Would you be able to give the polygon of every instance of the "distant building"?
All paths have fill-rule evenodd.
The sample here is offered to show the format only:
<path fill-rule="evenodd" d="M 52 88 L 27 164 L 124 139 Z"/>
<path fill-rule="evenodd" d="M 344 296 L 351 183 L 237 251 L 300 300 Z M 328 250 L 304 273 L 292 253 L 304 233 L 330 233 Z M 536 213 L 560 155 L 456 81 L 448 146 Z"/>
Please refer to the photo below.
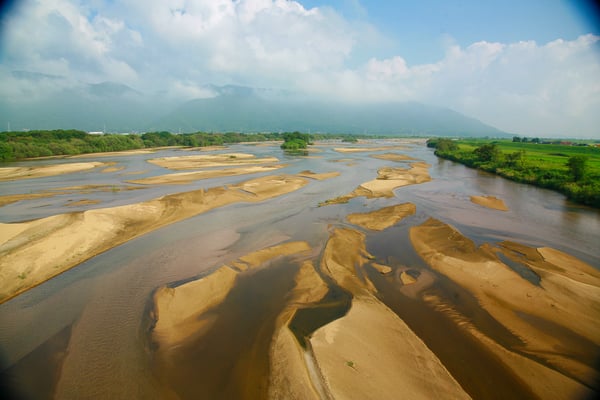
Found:
<path fill-rule="evenodd" d="M 95 135 L 102 135 L 105 133 L 101 131 L 91 131 L 89 132 L 88 133 L 88 134 Z"/>

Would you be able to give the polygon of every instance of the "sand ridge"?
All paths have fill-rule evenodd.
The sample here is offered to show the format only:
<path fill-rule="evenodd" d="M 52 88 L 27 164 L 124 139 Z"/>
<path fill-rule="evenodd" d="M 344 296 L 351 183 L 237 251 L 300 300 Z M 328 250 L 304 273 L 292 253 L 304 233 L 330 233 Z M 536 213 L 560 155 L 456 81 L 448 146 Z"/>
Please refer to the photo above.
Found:
<path fill-rule="evenodd" d="M 125 242 L 166 225 L 191 217 L 215 208 L 238 202 L 258 202 L 282 195 L 299 189 L 308 183 L 307 179 L 291 175 L 281 175 L 256 178 L 226 188 L 220 187 L 173 194 L 136 204 L 64 214 L 16 224 L 0 224 L 0 298 L 2 302 L 67 270 L 96 255 Z"/>
<path fill-rule="evenodd" d="M 206 179 L 229 176 L 235 176 L 247 174 L 252 174 L 265 172 L 269 172 L 286 167 L 288 164 L 277 164 L 279 165 L 238 167 L 223 169 L 216 169 L 187 172 L 167 174 L 139 179 L 126 181 L 130 183 L 146 185 L 167 184 L 186 184 L 198 180 Z"/>
<path fill-rule="evenodd" d="M 366 213 L 360 213 L 350 214 L 346 217 L 349 222 L 367 229 L 378 231 L 380 231 L 392 226 L 408 216 L 416 214 L 416 206 L 410 202 L 396 205 L 383 208 Z"/>
<path fill-rule="evenodd" d="M 72 163 L 56 164 L 26 167 L 4 167 L 0 168 L 0 181 L 8 181 L 24 179 L 32 179 L 59 175 L 85 171 L 107 165 L 106 163 L 98 162 L 79 162 L 77 163 Z"/>
<path fill-rule="evenodd" d="M 258 158 L 252 154 L 242 153 L 227 153 L 223 154 L 208 154 L 185 156 L 178 156 L 157 158 L 148 160 L 151 163 L 165 168 L 174 170 L 193 169 L 197 169 L 209 167 L 217 167 L 243 165 L 257 164 L 274 163 L 279 161 L 276 157 L 270 157 Z"/>
<path fill-rule="evenodd" d="M 410 239 L 418 253 L 432 268 L 446 276 L 475 295 L 484 309 L 490 313 L 495 319 L 524 341 L 522 351 L 545 360 L 545 364 L 569 377 L 580 379 L 592 385 L 599 374 L 590 366 L 576 360 L 587 356 L 580 353 L 581 341 L 586 340 L 600 345 L 600 328 L 596 316 L 600 306 L 600 276 L 597 271 L 581 262 L 573 263 L 571 257 L 555 250 L 541 250 L 548 256 L 546 261 L 539 254 L 539 250 L 521 245 L 506 243 L 499 249 L 486 244 L 479 247 L 451 226 L 431 218 L 421 225 L 410 229 Z M 506 256 L 527 266 L 541 278 L 539 286 L 520 276 L 496 256 L 496 252 L 501 252 Z M 571 331 L 574 334 L 565 334 L 546 328 L 547 323 Z M 542 382 L 526 382 L 533 387 L 545 384 Z M 561 352 L 555 352 L 556 348 L 561 348 Z"/>
<path fill-rule="evenodd" d="M 476 196 L 472 195 L 474 196 L 470 196 L 470 200 L 474 203 L 488 208 L 503 211 L 508 211 L 508 207 L 505 205 L 504 201 L 493 196 Z"/>

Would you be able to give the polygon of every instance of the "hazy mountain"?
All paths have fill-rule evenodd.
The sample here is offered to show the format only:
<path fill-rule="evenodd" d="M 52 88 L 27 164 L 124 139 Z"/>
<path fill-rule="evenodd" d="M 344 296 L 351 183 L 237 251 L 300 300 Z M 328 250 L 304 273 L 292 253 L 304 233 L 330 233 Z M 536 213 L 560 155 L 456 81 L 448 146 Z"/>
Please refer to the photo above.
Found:
<path fill-rule="evenodd" d="M 292 130 L 337 133 L 361 133 L 391 135 L 396 134 L 454 135 L 469 136 L 503 136 L 507 134 L 477 120 L 448 109 L 410 102 L 404 103 L 358 104 L 323 102 L 307 100 L 295 100 L 292 96 L 253 91 L 246 88 L 229 87 L 216 97 L 189 101 L 162 118 L 156 120 L 152 125 L 155 129 L 191 131 L 201 130 L 210 131 L 288 131 Z"/>
<path fill-rule="evenodd" d="M 176 103 L 159 94 L 144 94 L 126 85 L 110 82 L 91 84 L 81 83 L 62 85 L 64 77 L 15 70 L 12 77 L 30 85 L 32 92 L 31 101 L 15 103 L 6 98 L 0 100 L 0 122 L 6 127 L 9 121 L 12 130 L 73 128 L 91 131 L 123 132 L 161 130 L 188 132 L 195 131 L 237 131 L 250 132 L 273 131 L 304 131 L 341 133 L 450 135 L 471 136 L 502 136 L 506 134 L 477 120 L 448 109 L 416 103 L 353 104 L 349 103 L 315 101 L 287 91 L 228 85 L 224 86 L 206 85 L 205 90 L 214 97 L 193 100 L 182 103 Z M 36 96 L 36 88 L 42 89 L 51 88 L 46 96 Z"/>

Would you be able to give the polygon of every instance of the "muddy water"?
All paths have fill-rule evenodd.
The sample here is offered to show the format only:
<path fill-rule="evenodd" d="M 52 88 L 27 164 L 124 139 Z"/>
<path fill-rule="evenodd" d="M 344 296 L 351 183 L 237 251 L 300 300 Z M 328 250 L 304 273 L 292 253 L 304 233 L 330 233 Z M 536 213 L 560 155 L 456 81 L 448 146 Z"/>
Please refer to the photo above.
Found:
<path fill-rule="evenodd" d="M 600 267 L 597 239 L 600 235 L 600 212 L 568 203 L 561 194 L 514 183 L 437 158 L 422 144 L 401 152 L 431 163 L 432 182 L 397 189 L 393 199 L 355 199 L 346 204 L 317 207 L 319 202 L 348 193 L 360 183 L 374 178 L 378 167 L 404 164 L 370 158 L 365 154 L 338 154 L 326 145 L 312 158 L 283 156 L 278 148 L 239 145 L 227 150 L 253 153 L 260 157 L 274 155 L 290 166 L 275 173 L 294 173 L 308 169 L 318 172 L 341 171 L 340 177 L 326 181 L 313 181 L 299 191 L 259 204 L 240 204 L 215 210 L 164 228 L 134 240 L 96 257 L 0 306 L 0 367 L 3 383 L 29 398 L 162 398 L 166 378 L 178 393 L 194 398 L 204 383 L 195 381 L 215 376 L 211 365 L 202 364 L 202 353 L 193 345 L 187 354 L 198 354 L 198 359 L 182 366 L 182 375 L 198 368 L 191 385 L 173 383 L 168 373 L 152 371 L 145 314 L 151 293 L 159 286 L 205 274 L 246 253 L 290 239 L 307 241 L 314 247 L 322 246 L 327 239 L 329 226 L 347 225 L 344 217 L 351 212 L 364 212 L 407 201 L 417 204 L 417 213 L 381 234 L 369 234 L 367 247 L 378 259 L 431 273 L 411 248 L 406 232 L 410 226 L 421 223 L 431 216 L 453 225 L 477 243 L 511 240 L 532 246 L 549 246 L 568 252 L 596 267 Z M 443 315 L 436 314 L 425 304 L 386 287 L 386 281 L 374 279 L 384 298 L 409 325 L 436 352 L 458 380 L 479 398 L 495 398 L 500 381 L 513 388 L 524 390 L 520 381 L 505 370 L 487 353 L 468 342 Z M 72 194 L 17 203 L 0 208 L 0 222 L 17 221 L 60 213 L 137 202 L 169 193 L 240 182 L 249 176 L 206 180 L 180 186 L 158 186 L 136 191 Z M 85 184 L 125 184 L 129 172 L 147 171 L 134 178 L 156 175 L 169 172 L 144 161 L 149 158 L 183 154 L 169 149 L 156 154 L 114 158 L 124 170 L 110 174 L 84 173 L 0 184 L 1 193 L 20 193 Z M 456 299 L 450 287 L 438 279 L 431 290 L 446 301 L 455 303 L 465 314 L 476 316 L 479 326 L 507 346 L 512 346 L 512 338 L 469 304 L 466 295 Z M 290 284 L 294 269 L 281 266 L 263 278 L 280 282 L 275 291 L 251 312 L 273 315 L 281 304 L 277 301 Z M 220 326 L 235 326 L 234 310 L 254 295 L 249 282 L 230 298 Z M 265 377 L 265 341 L 229 349 L 229 359 L 252 353 L 252 346 L 257 346 L 258 382 Z M 503 212 L 487 209 L 469 202 L 469 195 L 492 195 L 504 200 L 511 211 Z M 67 208 L 67 200 L 100 199 L 101 204 Z M 256 338 L 265 338 L 272 327 L 267 321 L 262 327 L 254 326 Z M 306 320 L 310 322 L 336 317 L 322 310 Z M 261 385 L 253 392 L 240 383 L 234 393 L 264 393 Z M 237 376 L 234 367 L 230 365 L 219 368 L 219 375 Z M 40 371 L 48 371 L 45 380 L 33 385 Z M 221 337 L 213 334 L 214 351 L 218 351 Z M 331 160 L 353 159 L 353 166 Z M 464 357 L 473 357 L 476 364 L 469 364 Z M 256 334 L 256 329 L 263 329 L 264 335 Z"/>

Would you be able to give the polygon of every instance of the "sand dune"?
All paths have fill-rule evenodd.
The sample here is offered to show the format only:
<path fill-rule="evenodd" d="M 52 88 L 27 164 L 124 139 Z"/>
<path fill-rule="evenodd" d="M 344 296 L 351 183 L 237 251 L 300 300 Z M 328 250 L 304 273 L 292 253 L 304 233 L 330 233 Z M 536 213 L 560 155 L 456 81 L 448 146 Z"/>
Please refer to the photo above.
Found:
<path fill-rule="evenodd" d="M 368 213 L 357 213 L 348 215 L 347 219 L 350 223 L 372 230 L 380 231 L 392 226 L 406 217 L 414 214 L 416 210 L 416 206 L 411 203 L 403 203 L 373 211 Z"/>
<path fill-rule="evenodd" d="M 328 324 L 317 330 L 310 340 L 318 366 L 331 397 L 338 399 L 363 399 L 367 398 L 388 399 L 406 398 L 415 399 L 447 398 L 458 399 L 470 398 L 445 368 L 438 359 L 401 319 L 374 296 L 370 284 L 357 276 L 356 269 L 368 262 L 369 256 L 364 247 L 364 234 L 348 229 L 336 229 L 331 236 L 324 251 L 321 266 L 323 271 L 330 276 L 339 284 L 353 294 L 352 306 L 347 315 Z"/>
<path fill-rule="evenodd" d="M 501 249 L 485 244 L 479 247 L 452 227 L 433 218 L 420 226 L 411 228 L 410 238 L 419 255 L 433 268 L 468 290 L 476 296 L 483 308 L 524 342 L 522 351 L 543 360 L 543 364 L 552 368 L 571 378 L 583 381 L 590 385 L 598 378 L 598 373 L 590 363 L 582 361 L 590 357 L 589 350 L 584 350 L 586 341 L 598 346 L 600 342 L 600 327 L 597 316 L 600 305 L 600 273 L 592 267 L 572 257 L 553 249 L 537 249 L 513 243 L 504 243 Z M 505 264 L 496 255 L 497 251 L 533 272 L 540 278 L 539 284 L 527 280 Z M 544 380 L 526 382 L 534 389 L 545 385 Z"/>
<path fill-rule="evenodd" d="M 186 184 L 196 180 L 208 179 L 212 178 L 228 176 L 233 176 L 266 172 L 270 172 L 288 166 L 284 164 L 279 165 L 261 166 L 251 166 L 235 168 L 206 170 L 190 172 L 167 174 L 140 179 L 126 181 L 131 183 L 147 185 L 160 184 Z"/>
<path fill-rule="evenodd" d="M 385 197 L 389 198 L 394 196 L 393 191 L 400 187 L 427 182 L 431 180 L 428 171 L 429 165 L 423 162 L 410 163 L 409 169 L 403 168 L 385 167 L 378 170 L 378 178 L 361 184 L 352 192 L 343 196 L 328 200 L 320 204 L 321 206 L 325 205 L 345 203 L 356 197 L 378 198 Z"/>
<path fill-rule="evenodd" d="M 117 207 L 92 210 L 54 216 L 28 222 L 12 224 L 0 224 L 0 303 L 98 254 L 134 238 L 164 226 L 219 207 L 238 202 L 255 202 L 264 200 L 297 190 L 308 183 L 306 179 L 288 175 L 257 178 L 226 188 L 220 187 L 168 195 L 150 201 Z"/>
<path fill-rule="evenodd" d="M 78 163 L 69 163 L 48 165 L 29 167 L 6 167 L 0 168 L 0 181 L 9 181 L 23 179 L 31 179 L 79 172 L 93 169 L 100 166 L 104 166 L 107 164 L 100 162 L 82 162 Z"/>

